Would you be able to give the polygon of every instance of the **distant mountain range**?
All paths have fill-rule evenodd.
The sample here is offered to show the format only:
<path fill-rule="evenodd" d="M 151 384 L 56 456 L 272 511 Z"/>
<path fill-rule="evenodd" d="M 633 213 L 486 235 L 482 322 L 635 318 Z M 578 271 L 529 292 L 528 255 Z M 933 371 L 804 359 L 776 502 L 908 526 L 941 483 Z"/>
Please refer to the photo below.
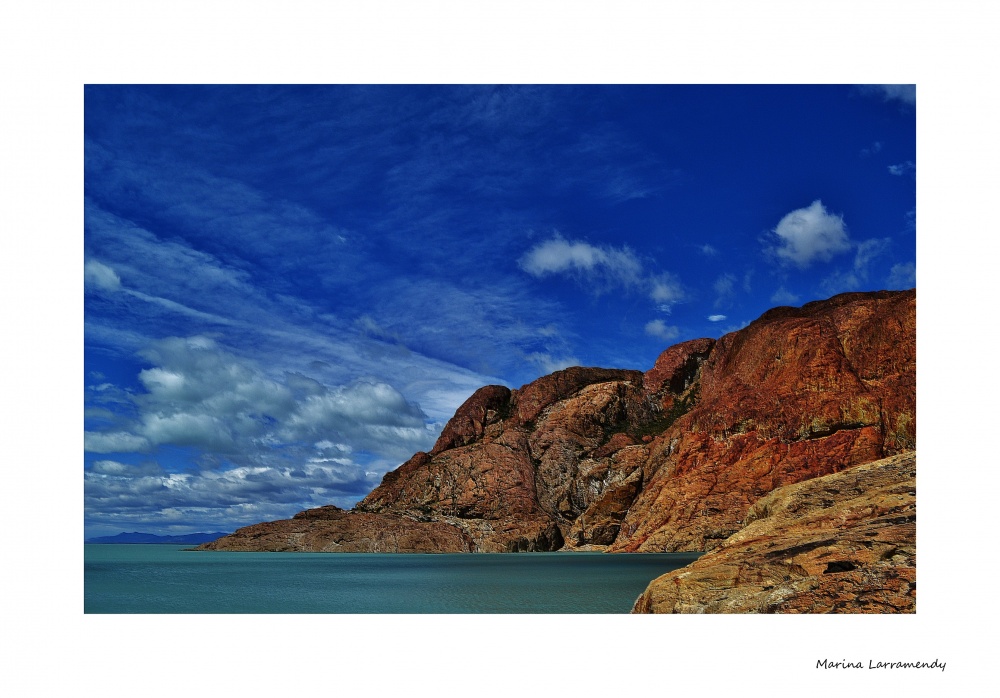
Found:
<path fill-rule="evenodd" d="M 128 533 L 124 532 L 113 536 L 96 537 L 85 540 L 86 543 L 113 544 L 200 544 L 218 539 L 229 534 L 221 532 L 207 533 L 201 532 L 182 535 L 172 535 L 164 536 L 147 533 L 135 532 Z"/>

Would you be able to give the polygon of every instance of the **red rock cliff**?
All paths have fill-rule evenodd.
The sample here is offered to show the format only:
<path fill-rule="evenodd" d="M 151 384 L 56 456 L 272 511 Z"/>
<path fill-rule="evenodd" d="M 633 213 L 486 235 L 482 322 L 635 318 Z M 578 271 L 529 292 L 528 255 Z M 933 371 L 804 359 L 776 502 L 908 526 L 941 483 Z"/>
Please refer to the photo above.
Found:
<path fill-rule="evenodd" d="M 774 308 L 746 328 L 718 339 L 692 340 L 666 349 L 648 372 L 576 367 L 545 376 L 516 390 L 491 385 L 478 390 L 455 412 L 430 453 L 418 453 L 392 473 L 352 511 L 271 523 L 265 534 L 250 526 L 207 546 L 217 549 L 270 549 L 294 540 L 293 549 L 372 549 L 379 525 L 395 532 L 396 549 L 496 551 L 551 550 L 563 547 L 620 551 L 710 550 L 738 529 L 753 502 L 774 489 L 915 448 L 915 291 L 845 294 L 797 308 Z"/>
<path fill-rule="evenodd" d="M 709 550 L 736 530 L 752 502 L 773 489 L 915 448 L 915 291 L 845 294 L 801 307 L 772 309 L 745 329 L 722 337 L 712 349 L 689 390 L 697 395 L 690 409 L 651 442 L 643 470 L 644 487 L 625 518 L 612 551 Z"/>

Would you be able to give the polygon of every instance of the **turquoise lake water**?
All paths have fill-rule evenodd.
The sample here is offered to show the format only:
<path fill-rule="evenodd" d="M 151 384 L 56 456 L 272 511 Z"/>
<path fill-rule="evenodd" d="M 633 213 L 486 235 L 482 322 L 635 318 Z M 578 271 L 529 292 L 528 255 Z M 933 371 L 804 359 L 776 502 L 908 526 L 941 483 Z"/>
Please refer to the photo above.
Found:
<path fill-rule="evenodd" d="M 380 554 L 191 552 L 184 549 L 188 546 L 88 544 L 84 547 L 84 613 L 611 613 L 628 613 L 636 598 L 653 578 L 696 560 L 697 553 L 649 554 L 557 553 L 489 554 Z"/>

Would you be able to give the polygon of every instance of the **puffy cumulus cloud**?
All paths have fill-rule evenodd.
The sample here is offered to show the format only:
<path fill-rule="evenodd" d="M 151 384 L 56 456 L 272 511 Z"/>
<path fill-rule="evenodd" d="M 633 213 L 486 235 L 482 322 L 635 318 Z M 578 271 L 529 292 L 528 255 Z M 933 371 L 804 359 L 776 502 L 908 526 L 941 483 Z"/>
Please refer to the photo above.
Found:
<path fill-rule="evenodd" d="M 895 290 L 909 289 L 916 287 L 916 267 L 914 262 L 896 264 L 891 267 L 890 274 L 886 280 L 887 288 Z"/>
<path fill-rule="evenodd" d="M 553 274 L 573 274 L 589 280 L 600 281 L 626 286 L 640 284 L 643 274 L 642 263 L 628 247 L 617 249 L 606 246 L 595 246 L 585 242 L 567 240 L 557 233 L 552 239 L 539 243 L 519 259 L 519 267 L 534 277 L 541 277 Z"/>
<path fill-rule="evenodd" d="M 227 530 L 256 521 L 287 517 L 302 509 L 332 503 L 348 508 L 377 485 L 382 475 L 416 452 L 431 447 L 442 425 L 429 422 L 422 410 L 389 384 L 373 379 L 332 386 L 298 372 L 267 375 L 260 367 L 229 352 L 212 337 L 199 336 L 161 340 L 142 353 L 151 364 L 137 376 L 144 392 L 131 396 L 133 412 L 114 421 L 114 429 L 86 432 L 86 448 L 98 453 L 148 452 L 152 459 L 173 457 L 175 447 L 193 448 L 202 467 L 171 473 L 150 459 L 133 466 L 128 457 L 96 459 L 85 469 L 86 526 L 116 528 L 190 526 L 189 530 Z"/>
<path fill-rule="evenodd" d="M 667 341 L 671 341 L 677 338 L 680 334 L 678 326 L 667 326 L 662 319 L 656 319 L 649 322 L 645 325 L 645 332 L 649 335 Z"/>
<path fill-rule="evenodd" d="M 95 260 L 88 260 L 85 264 L 84 275 L 85 285 L 90 287 L 112 292 L 121 289 L 121 281 L 119 275 L 110 267 L 102 263 Z"/>
<path fill-rule="evenodd" d="M 258 367 L 229 353 L 208 336 L 160 340 L 141 354 L 154 365 L 137 375 L 146 392 L 131 397 L 136 414 L 127 426 L 116 425 L 116 431 L 86 433 L 86 449 L 101 453 L 147 451 L 156 446 L 194 447 L 237 464 L 293 460 L 303 461 L 315 454 L 315 443 L 344 444 L 347 451 L 363 451 L 378 457 L 402 460 L 432 443 L 435 435 L 424 412 L 389 384 L 372 379 L 333 387 L 295 371 L 269 377 Z"/>
<path fill-rule="evenodd" d="M 828 261 L 836 255 L 849 251 L 852 246 L 842 217 L 828 212 L 820 200 L 816 200 L 810 206 L 792 211 L 784 216 L 772 232 L 773 238 L 778 245 L 772 249 L 780 262 L 804 269 L 817 261 Z"/>
<path fill-rule="evenodd" d="M 710 322 L 718 322 L 723 321 L 727 319 L 727 315 L 718 314 L 714 314 L 707 317 Z"/>
<path fill-rule="evenodd" d="M 179 412 L 174 414 L 163 415 L 159 414 L 144 415 L 141 431 L 151 444 L 169 444 L 179 446 L 194 446 L 216 452 L 231 452 L 237 448 L 232 429 L 223 418 L 205 414 Z"/>

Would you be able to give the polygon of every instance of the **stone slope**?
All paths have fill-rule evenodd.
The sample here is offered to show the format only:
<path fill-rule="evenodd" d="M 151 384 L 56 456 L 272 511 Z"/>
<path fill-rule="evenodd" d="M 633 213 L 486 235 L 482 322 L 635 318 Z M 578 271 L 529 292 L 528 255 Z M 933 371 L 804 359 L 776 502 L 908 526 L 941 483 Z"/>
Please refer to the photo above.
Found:
<path fill-rule="evenodd" d="M 553 373 L 513 391 L 500 385 L 481 388 L 458 409 L 429 453 L 418 453 L 394 471 L 351 512 L 338 513 L 320 527 L 305 512 L 292 519 L 249 527 L 207 546 L 216 549 L 365 549 L 388 544 L 372 532 L 380 525 L 396 533 L 396 550 L 487 551 L 606 549 L 613 551 L 674 551 L 711 549 L 738 529 L 752 502 L 776 488 L 915 448 L 915 291 L 846 294 L 801 307 L 772 309 L 748 327 L 720 338 L 691 340 L 666 349 L 648 372 L 576 367 Z"/>
<path fill-rule="evenodd" d="M 671 572 L 651 582 L 634 606 L 633 613 L 915 613 L 916 596 L 915 541 L 916 514 L 915 453 L 910 452 L 777 489 L 756 502 L 749 510 L 744 527 L 715 549 L 686 567 Z"/>

